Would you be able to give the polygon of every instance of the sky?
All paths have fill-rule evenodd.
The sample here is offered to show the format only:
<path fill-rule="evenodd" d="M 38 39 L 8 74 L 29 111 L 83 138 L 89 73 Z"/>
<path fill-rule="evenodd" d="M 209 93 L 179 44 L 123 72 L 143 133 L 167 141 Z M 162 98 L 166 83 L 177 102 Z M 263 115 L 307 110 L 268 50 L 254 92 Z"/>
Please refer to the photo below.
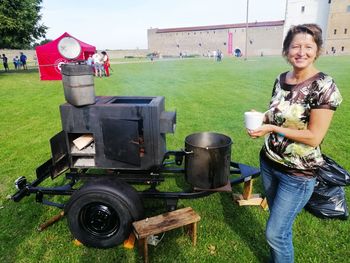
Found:
<path fill-rule="evenodd" d="M 163 0 L 68 0 L 43 0 L 41 12 L 42 18 L 41 22 L 48 27 L 46 39 L 54 40 L 65 32 L 70 34 L 84 42 L 95 45 L 98 50 L 135 49 L 147 49 L 147 29 L 154 28 L 166 28 L 245 23 L 247 10 L 247 1 L 249 1 L 248 22 L 256 22 L 284 20 L 286 0 Z"/>

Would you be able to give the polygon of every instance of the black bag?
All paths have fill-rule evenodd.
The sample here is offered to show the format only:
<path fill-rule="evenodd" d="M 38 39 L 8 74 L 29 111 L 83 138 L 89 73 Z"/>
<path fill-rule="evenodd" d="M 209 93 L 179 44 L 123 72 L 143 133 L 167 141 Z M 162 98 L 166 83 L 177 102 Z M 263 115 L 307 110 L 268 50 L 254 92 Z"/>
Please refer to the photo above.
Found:
<path fill-rule="evenodd" d="M 324 166 L 320 167 L 317 173 L 317 175 L 321 181 L 325 182 L 329 185 L 339 186 L 343 186 L 350 185 L 350 176 L 349 172 L 342 167 L 332 159 L 329 157 L 323 154 L 323 158 L 325 162 Z"/>
<path fill-rule="evenodd" d="M 318 217 L 323 218 L 336 218 L 345 220 L 348 218 L 349 214 L 348 208 L 346 203 L 344 187 L 342 186 L 336 186 L 328 185 L 322 182 L 317 181 L 315 186 L 314 191 L 310 199 L 305 207 L 309 212 Z"/>
<path fill-rule="evenodd" d="M 347 171 L 333 160 L 325 155 L 322 155 L 326 163 L 323 167 L 320 167 L 317 173 L 316 182 L 313 194 L 305 207 L 309 212 L 318 217 L 323 218 L 337 218 L 345 220 L 348 218 L 349 214 L 345 195 L 344 186 L 349 185 L 350 183 L 350 175 L 348 171 Z"/>

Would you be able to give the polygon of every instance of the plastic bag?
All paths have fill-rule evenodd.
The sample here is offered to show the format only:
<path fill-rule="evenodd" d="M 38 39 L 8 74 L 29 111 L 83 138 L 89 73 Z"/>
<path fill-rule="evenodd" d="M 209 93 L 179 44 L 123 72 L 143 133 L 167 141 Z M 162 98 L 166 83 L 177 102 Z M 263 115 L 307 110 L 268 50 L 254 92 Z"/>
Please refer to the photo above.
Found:
<path fill-rule="evenodd" d="M 332 159 L 329 157 L 323 154 L 323 159 L 324 157 L 325 162 L 324 166 L 320 167 L 317 173 L 319 180 L 324 182 L 329 185 L 339 186 L 343 186 L 350 185 L 350 176 L 349 172 L 342 167 Z"/>
<path fill-rule="evenodd" d="M 312 195 L 305 208 L 307 210 L 314 215 L 321 218 L 336 218 L 345 220 L 348 218 L 349 214 L 348 208 L 346 203 L 344 187 L 342 186 L 338 186 L 330 185 L 326 183 L 321 181 L 317 181 Z"/>

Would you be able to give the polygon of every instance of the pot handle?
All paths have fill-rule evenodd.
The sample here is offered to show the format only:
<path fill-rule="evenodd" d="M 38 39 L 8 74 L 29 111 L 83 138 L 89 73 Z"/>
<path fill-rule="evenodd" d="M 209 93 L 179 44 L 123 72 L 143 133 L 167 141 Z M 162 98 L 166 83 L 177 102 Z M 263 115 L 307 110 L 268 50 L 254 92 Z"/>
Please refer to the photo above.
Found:
<path fill-rule="evenodd" d="M 187 151 L 183 149 L 181 150 L 187 155 L 195 153 L 192 151 Z"/>

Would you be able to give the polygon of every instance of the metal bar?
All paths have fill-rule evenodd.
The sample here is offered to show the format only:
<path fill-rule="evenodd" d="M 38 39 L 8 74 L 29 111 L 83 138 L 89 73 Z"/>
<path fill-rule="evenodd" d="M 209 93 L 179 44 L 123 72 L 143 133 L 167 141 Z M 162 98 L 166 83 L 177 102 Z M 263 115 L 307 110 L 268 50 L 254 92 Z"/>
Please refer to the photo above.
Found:
<path fill-rule="evenodd" d="M 71 185 L 64 185 L 64 186 L 49 188 L 51 187 L 29 187 L 28 189 L 28 193 L 34 193 L 41 192 L 42 194 L 53 195 L 72 195 L 75 190 L 71 188 Z"/>
<path fill-rule="evenodd" d="M 247 44 L 248 40 L 248 16 L 249 4 L 249 0 L 247 0 L 246 16 L 246 32 L 245 47 L 245 60 L 247 60 L 247 56 L 248 50 L 247 52 L 248 46 Z"/>

